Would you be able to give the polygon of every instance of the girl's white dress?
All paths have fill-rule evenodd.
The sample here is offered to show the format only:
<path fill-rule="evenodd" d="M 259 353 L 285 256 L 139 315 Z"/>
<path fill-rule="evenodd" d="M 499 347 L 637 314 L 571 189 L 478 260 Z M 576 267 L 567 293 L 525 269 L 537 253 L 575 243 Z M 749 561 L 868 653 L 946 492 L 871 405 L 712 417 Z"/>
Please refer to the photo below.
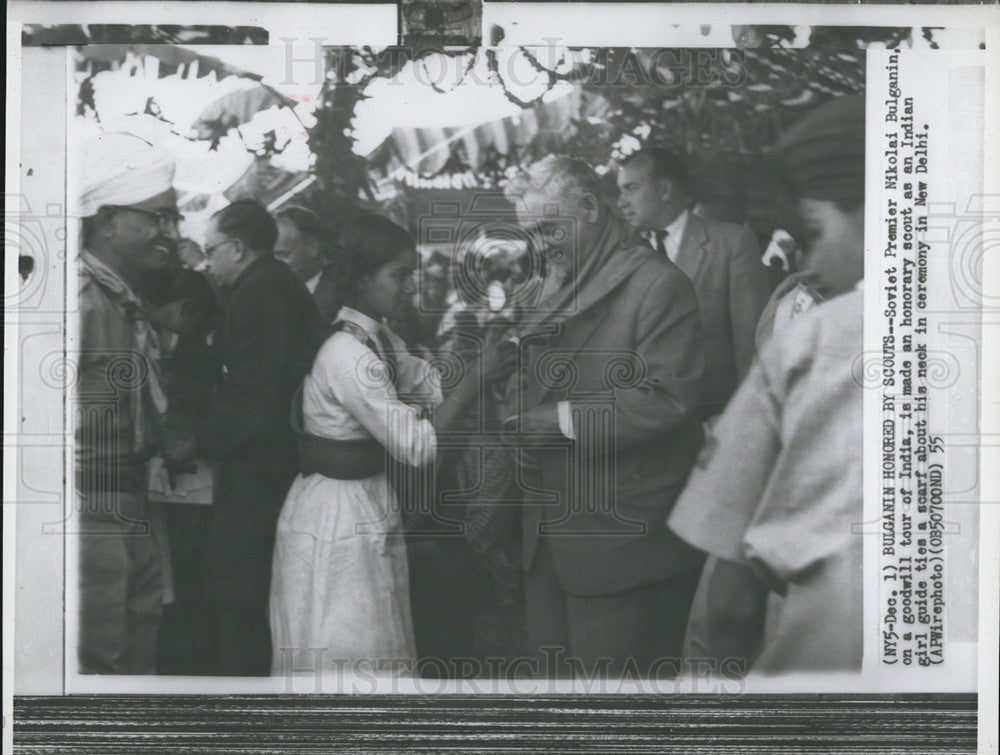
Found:
<path fill-rule="evenodd" d="M 364 664 L 362 673 L 403 673 L 415 660 L 406 553 L 397 498 L 384 473 L 361 480 L 338 480 L 315 474 L 295 478 L 279 518 L 273 560 L 270 606 L 274 674 L 315 673 L 319 668 L 351 671 L 351 664 Z M 378 333 L 392 344 L 400 373 L 395 383 L 410 403 L 401 402 L 383 363 L 375 353 L 349 332 L 337 331 L 323 345 L 303 386 L 304 429 L 309 433 L 335 439 L 377 439 L 397 460 L 416 467 L 432 462 L 436 447 L 434 428 L 412 404 L 435 406 L 442 401 L 437 373 L 426 362 L 406 353 L 402 341 L 384 326 L 358 311 L 344 307 L 337 318 L 357 324 L 376 340 Z"/>

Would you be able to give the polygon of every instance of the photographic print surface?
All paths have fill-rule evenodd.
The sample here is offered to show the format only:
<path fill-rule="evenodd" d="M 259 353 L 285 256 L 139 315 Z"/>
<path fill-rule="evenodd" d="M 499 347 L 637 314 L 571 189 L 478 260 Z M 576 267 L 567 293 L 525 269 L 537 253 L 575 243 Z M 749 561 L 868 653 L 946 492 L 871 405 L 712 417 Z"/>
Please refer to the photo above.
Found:
<path fill-rule="evenodd" d="M 849 25 L 714 22 L 662 24 L 663 7 L 614 6 L 634 34 L 598 30 L 607 5 L 577 17 L 488 5 L 469 19 L 444 3 L 400 7 L 320 6 L 222 18 L 187 4 L 162 20 L 28 13 L 17 33 L 18 111 L 8 150 L 20 158 L 6 216 L 18 264 L 7 290 L 16 368 L 5 377 L 18 410 L 8 415 L 6 540 L 16 572 L 10 671 L 17 694 L 311 694 L 698 695 L 976 693 L 982 664 L 993 564 L 989 404 L 995 358 L 986 345 L 997 300 L 988 272 L 994 212 L 988 15 L 906 26 L 890 12 Z"/>

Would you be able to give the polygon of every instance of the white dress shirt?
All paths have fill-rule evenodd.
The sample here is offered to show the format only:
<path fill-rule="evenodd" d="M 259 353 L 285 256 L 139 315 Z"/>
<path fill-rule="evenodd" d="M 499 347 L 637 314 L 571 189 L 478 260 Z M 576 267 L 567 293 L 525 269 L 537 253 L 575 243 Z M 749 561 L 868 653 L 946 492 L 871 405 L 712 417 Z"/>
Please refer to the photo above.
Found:
<path fill-rule="evenodd" d="M 308 290 L 311 295 L 315 295 L 315 292 L 322 274 L 322 270 L 321 272 L 316 274 L 315 276 L 308 280 L 305 284 Z"/>
<path fill-rule="evenodd" d="M 679 252 L 680 246 L 689 216 L 689 211 L 685 209 L 667 226 L 661 230 L 667 233 L 665 244 L 668 258 L 674 263 Z M 644 234 L 654 249 L 657 249 L 656 236 L 656 231 L 650 231 Z"/>

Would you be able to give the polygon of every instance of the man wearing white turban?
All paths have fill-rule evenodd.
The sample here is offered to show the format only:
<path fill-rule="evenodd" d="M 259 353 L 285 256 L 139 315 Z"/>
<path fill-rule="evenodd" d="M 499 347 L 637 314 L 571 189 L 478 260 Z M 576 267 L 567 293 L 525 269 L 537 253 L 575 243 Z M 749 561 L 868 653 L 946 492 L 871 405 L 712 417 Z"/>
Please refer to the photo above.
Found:
<path fill-rule="evenodd" d="M 166 273 L 176 256 L 179 217 L 172 183 L 175 164 L 169 154 L 130 134 L 105 133 L 84 144 L 81 153 L 78 214 L 83 218 L 84 235 L 80 263 L 80 343 L 76 453 L 76 484 L 81 499 L 79 660 L 81 673 L 153 673 L 165 582 L 168 578 L 158 542 L 157 517 L 146 501 L 147 461 L 157 449 L 166 402 L 159 376 L 159 349 L 156 335 L 147 318 L 142 291 Z"/>

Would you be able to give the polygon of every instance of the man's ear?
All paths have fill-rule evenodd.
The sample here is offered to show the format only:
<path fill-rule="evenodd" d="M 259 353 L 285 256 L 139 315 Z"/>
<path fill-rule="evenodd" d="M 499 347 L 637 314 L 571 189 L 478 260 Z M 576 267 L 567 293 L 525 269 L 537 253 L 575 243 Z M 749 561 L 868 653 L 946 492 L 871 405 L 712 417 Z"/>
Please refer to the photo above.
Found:
<path fill-rule="evenodd" d="M 234 239 L 235 242 L 232 253 L 234 261 L 241 262 L 245 260 L 248 253 L 244 242 L 240 239 Z"/>
<path fill-rule="evenodd" d="M 311 258 L 316 258 L 321 256 L 321 246 L 318 240 L 311 237 L 307 239 L 307 247 L 308 253 Z"/>
<path fill-rule="evenodd" d="M 661 200 L 664 202 L 668 202 L 672 197 L 674 193 L 674 187 L 672 181 L 666 178 L 661 178 L 659 182 Z"/>
<path fill-rule="evenodd" d="M 94 219 L 92 229 L 95 236 L 104 239 L 112 239 L 117 233 L 118 229 L 118 225 L 116 221 L 116 212 L 109 209 L 102 209 Z"/>
<path fill-rule="evenodd" d="M 597 223 L 600 215 L 600 202 L 594 194 L 587 193 L 583 195 L 581 204 L 583 209 L 584 218 L 588 223 L 593 224 Z"/>
<path fill-rule="evenodd" d="M 93 233 L 94 237 L 102 240 L 106 242 L 114 238 L 117 234 L 117 227 L 113 219 L 109 217 L 105 219 L 101 219 L 99 223 L 94 227 Z"/>
<path fill-rule="evenodd" d="M 368 275 L 360 275 L 356 280 L 354 291 L 359 298 L 368 290 L 370 279 Z"/>

